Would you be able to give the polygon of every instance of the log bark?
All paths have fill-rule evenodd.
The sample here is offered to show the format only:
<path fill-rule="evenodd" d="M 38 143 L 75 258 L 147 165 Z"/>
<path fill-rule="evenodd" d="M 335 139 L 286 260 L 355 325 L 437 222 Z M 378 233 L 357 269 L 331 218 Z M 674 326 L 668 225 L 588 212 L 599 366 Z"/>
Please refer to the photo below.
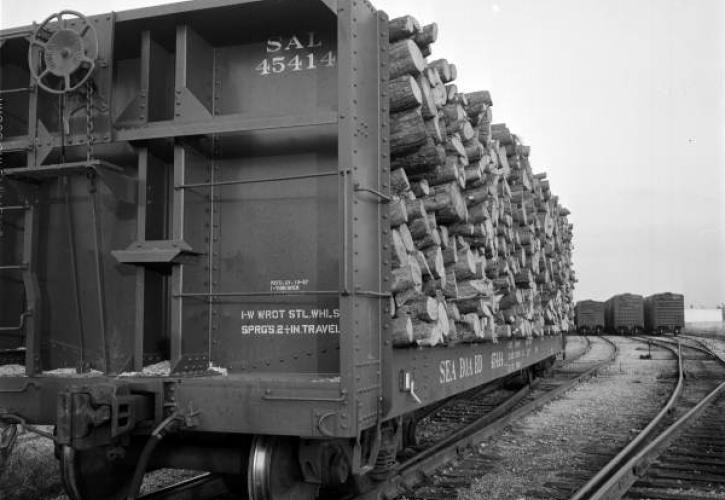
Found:
<path fill-rule="evenodd" d="M 409 175 L 431 171 L 437 166 L 445 163 L 446 154 L 446 150 L 441 146 L 436 145 L 432 139 L 428 138 L 426 142 L 416 150 L 406 155 L 394 158 L 391 163 L 392 168 L 403 168 Z"/>
<path fill-rule="evenodd" d="M 411 190 L 416 197 L 422 197 L 426 196 L 430 194 L 430 188 L 427 180 L 423 179 L 411 183 Z"/>
<path fill-rule="evenodd" d="M 424 250 L 424 251 L 428 265 L 435 279 L 440 279 L 445 276 L 446 271 L 442 251 L 440 246 L 432 246 Z"/>
<path fill-rule="evenodd" d="M 417 78 L 417 82 L 421 91 L 421 101 L 422 113 L 425 119 L 429 119 L 438 116 L 438 112 L 435 98 L 433 94 L 431 83 L 425 75 L 421 75 Z"/>
<path fill-rule="evenodd" d="M 444 135 L 440 125 L 440 121 L 438 116 L 434 116 L 429 119 L 425 119 L 425 125 L 427 129 L 430 138 L 433 139 L 436 144 L 440 144 L 444 142 Z"/>
<path fill-rule="evenodd" d="M 395 194 L 399 196 L 411 190 L 411 185 L 407 176 L 404 169 L 400 168 L 391 171 L 390 178 L 391 187 L 391 191 Z"/>
<path fill-rule="evenodd" d="M 423 97 L 421 89 L 418 83 L 414 77 L 410 75 L 404 75 L 394 80 L 390 81 L 388 86 L 391 112 L 397 112 L 421 106 L 423 102 Z"/>
<path fill-rule="evenodd" d="M 396 18 L 390 20 L 388 24 L 389 36 L 390 42 L 395 42 L 402 39 L 413 37 L 421 32 L 421 28 L 420 23 L 412 16 L 407 15 Z"/>
<path fill-rule="evenodd" d="M 391 289 L 393 293 L 399 293 L 409 289 L 420 291 L 422 286 L 422 275 L 420 267 L 415 259 L 409 259 L 407 263 L 400 268 L 392 270 L 392 282 Z"/>
<path fill-rule="evenodd" d="M 429 140 L 426 127 L 420 109 L 417 108 L 412 110 L 408 110 L 391 114 L 390 119 L 390 150 L 392 155 L 399 156 L 412 152 L 424 145 Z"/>
<path fill-rule="evenodd" d="M 454 80 L 454 76 L 452 66 L 446 59 L 439 59 L 429 63 L 428 66 L 438 71 L 440 78 L 443 83 L 448 83 Z"/>
<path fill-rule="evenodd" d="M 438 301 L 435 299 L 426 295 L 421 294 L 421 295 L 407 302 L 404 306 L 400 307 L 400 311 L 406 313 L 410 318 L 428 322 L 434 322 L 438 321 L 439 313 Z"/>
<path fill-rule="evenodd" d="M 397 227 L 408 222 L 408 216 L 405 201 L 401 199 L 397 199 L 388 203 L 388 207 L 390 220 L 391 227 Z"/>
<path fill-rule="evenodd" d="M 395 268 L 401 267 L 408 263 L 408 253 L 399 230 L 392 228 L 390 241 L 391 245 L 391 265 Z"/>
<path fill-rule="evenodd" d="M 404 245 L 407 252 L 411 253 L 416 250 L 414 240 L 409 228 L 405 223 L 397 228 L 401 236 Z"/>
<path fill-rule="evenodd" d="M 395 79 L 401 76 L 408 74 L 415 76 L 419 75 L 426 67 L 425 59 L 417 45 L 411 39 L 406 39 L 391 44 L 389 49 L 390 59 L 390 79 Z"/>
<path fill-rule="evenodd" d="M 420 31 L 413 36 L 414 40 L 421 48 L 426 47 L 436 42 L 438 37 L 438 32 L 439 32 L 437 23 L 432 23 L 422 27 Z"/>
<path fill-rule="evenodd" d="M 413 329 L 413 325 L 410 317 L 404 314 L 392 319 L 391 324 L 391 340 L 394 346 L 402 347 L 403 346 L 408 346 L 414 342 Z"/>
<path fill-rule="evenodd" d="M 440 327 L 437 322 L 432 322 L 430 323 L 418 320 L 412 320 L 414 342 L 420 346 L 434 346 L 443 342 L 443 336 Z"/>

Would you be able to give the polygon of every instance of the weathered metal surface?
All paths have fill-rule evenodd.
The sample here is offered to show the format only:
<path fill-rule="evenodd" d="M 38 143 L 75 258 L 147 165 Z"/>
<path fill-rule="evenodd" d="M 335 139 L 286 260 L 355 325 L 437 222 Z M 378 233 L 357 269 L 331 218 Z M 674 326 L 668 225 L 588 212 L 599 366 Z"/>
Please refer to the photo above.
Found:
<path fill-rule="evenodd" d="M 606 329 L 612 332 L 633 332 L 644 329 L 644 301 L 642 296 L 633 294 L 620 294 L 612 297 L 605 302 L 605 315 Z"/>
<path fill-rule="evenodd" d="M 100 42 L 88 115 L 89 93 L 69 92 L 62 101 L 33 85 L 27 63 L 29 29 L 1 31 L 2 90 L 21 89 L 3 94 L 8 115 L 3 146 L 5 205 L 22 208 L 2 216 L 8 223 L 0 242 L 0 268 L 0 328 L 21 324 L 20 333 L 0 346 L 26 346 L 26 377 L 0 377 L 1 406 L 36 423 L 54 423 L 57 396 L 78 381 L 73 377 L 43 377 L 41 371 L 76 368 L 114 374 L 169 360 L 172 378 L 135 379 L 129 390 L 154 394 L 156 424 L 162 416 L 161 406 L 200 409 L 198 430 L 321 437 L 354 437 L 388 417 L 419 407 L 408 389 L 399 389 L 400 369 L 411 372 L 422 403 L 432 402 L 545 358 L 560 350 L 560 337 L 434 349 L 394 349 L 388 344 L 389 250 L 384 244 L 390 230 L 385 203 L 389 190 L 387 77 L 388 51 L 387 17 L 365 0 L 207 0 L 90 17 Z M 465 372 L 470 357 L 475 375 L 437 384 L 441 362 L 463 363 Z M 101 376 L 83 379 L 83 385 L 101 384 L 115 379 Z M 210 363 L 228 375 L 208 376 Z M 491 367 L 477 373 L 477 362 Z"/>
<path fill-rule="evenodd" d="M 605 323 L 605 306 L 604 302 L 589 300 L 586 300 L 577 302 L 575 309 L 575 315 L 576 325 L 579 330 L 586 329 L 590 331 L 596 331 L 597 327 L 603 331 Z"/>
<path fill-rule="evenodd" d="M 655 333 L 661 331 L 674 331 L 683 329 L 685 325 L 684 316 L 684 296 L 680 294 L 670 293 L 666 293 L 656 294 L 646 297 L 644 304 L 644 314 L 645 326 L 648 331 Z"/>
<path fill-rule="evenodd" d="M 431 403 L 512 373 L 555 355 L 562 350 L 562 336 L 547 336 L 524 339 L 508 339 L 499 343 L 461 344 L 443 349 L 397 349 L 393 351 L 394 357 L 390 372 L 386 374 L 385 380 L 393 396 L 388 409 L 386 406 L 386 418 L 409 412 Z M 414 383 L 413 393 L 402 385 L 406 373 Z M 420 399 L 419 403 L 413 394 Z"/>

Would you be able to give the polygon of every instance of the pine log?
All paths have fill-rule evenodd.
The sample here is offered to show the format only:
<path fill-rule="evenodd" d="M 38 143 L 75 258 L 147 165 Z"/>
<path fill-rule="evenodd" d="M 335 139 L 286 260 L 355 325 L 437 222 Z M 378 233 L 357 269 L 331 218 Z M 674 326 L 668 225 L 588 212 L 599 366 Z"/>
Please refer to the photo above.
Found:
<path fill-rule="evenodd" d="M 458 134 L 462 141 L 470 141 L 476 137 L 477 135 L 470 123 L 467 119 L 454 122 L 448 122 L 446 130 L 449 135 L 454 133 Z M 464 157 L 467 153 L 464 146 Z"/>
<path fill-rule="evenodd" d="M 453 70 L 452 70 L 451 66 L 446 59 L 440 59 L 433 61 L 428 64 L 429 67 L 437 70 L 443 83 L 448 83 L 454 80 Z"/>
<path fill-rule="evenodd" d="M 416 260 L 421 270 L 421 273 L 424 281 L 426 280 L 435 279 L 426 259 L 425 255 L 422 251 L 418 250 L 412 254 Z"/>
<path fill-rule="evenodd" d="M 448 247 L 442 251 L 444 265 L 447 265 L 456 263 L 458 259 L 457 246 L 457 238 L 451 238 Z"/>
<path fill-rule="evenodd" d="M 478 340 L 482 338 L 483 334 L 480 319 L 475 313 L 462 314 L 461 321 L 457 324 L 458 336 L 461 341 L 470 342 Z"/>
<path fill-rule="evenodd" d="M 420 346 L 435 346 L 443 342 L 443 334 L 438 323 L 430 323 L 418 320 L 412 320 L 413 326 L 413 335 L 415 343 Z"/>
<path fill-rule="evenodd" d="M 425 125 L 427 129 L 430 138 L 432 138 L 436 144 L 440 144 L 444 142 L 444 135 L 440 125 L 440 121 L 438 116 L 434 116 L 429 119 L 425 119 Z"/>
<path fill-rule="evenodd" d="M 440 246 L 441 242 L 439 232 L 437 229 L 432 229 L 430 233 L 421 238 L 415 240 L 417 248 L 424 250 L 429 247 L 434 246 Z"/>
<path fill-rule="evenodd" d="M 486 203 L 482 202 L 474 205 L 468 205 L 468 212 L 469 216 L 468 221 L 473 224 L 479 224 L 484 222 L 490 218 L 487 208 Z"/>
<path fill-rule="evenodd" d="M 467 93 L 466 95 L 470 105 L 474 105 L 479 103 L 483 103 L 487 106 L 492 106 L 493 104 L 490 93 L 489 91 L 479 91 L 475 92 Z"/>
<path fill-rule="evenodd" d="M 433 92 L 431 84 L 426 75 L 421 75 L 417 78 L 417 82 L 421 91 L 421 103 L 423 118 L 428 119 L 438 116 L 438 112 L 435 98 Z"/>
<path fill-rule="evenodd" d="M 391 171 L 390 177 L 391 191 L 397 195 L 401 195 L 411 190 L 411 185 L 407 176 L 404 169 L 399 168 Z"/>
<path fill-rule="evenodd" d="M 464 143 L 464 146 L 469 162 L 475 162 L 480 160 L 484 157 L 485 150 L 483 146 L 480 141 L 476 138 L 474 132 L 474 138 L 471 138 L 468 142 Z"/>
<path fill-rule="evenodd" d="M 410 188 L 416 197 L 421 197 L 426 196 L 430 194 L 430 188 L 427 180 L 423 179 L 411 183 Z"/>
<path fill-rule="evenodd" d="M 448 138 L 445 145 L 447 151 L 457 154 L 459 156 L 466 157 L 466 151 L 460 137 L 457 133 L 452 133 Z"/>
<path fill-rule="evenodd" d="M 402 39 L 413 37 L 421 32 L 421 27 L 418 21 L 412 16 L 408 15 L 392 19 L 388 22 L 389 38 L 390 42 L 395 42 Z"/>
<path fill-rule="evenodd" d="M 476 265 L 472 251 L 468 248 L 460 248 L 456 262 L 450 265 L 454 271 L 458 281 L 474 279 L 480 277 L 476 275 Z"/>
<path fill-rule="evenodd" d="M 442 107 L 440 111 L 443 118 L 445 119 L 446 123 L 450 123 L 467 121 L 467 115 L 463 107 L 459 103 L 449 101 L 446 105 Z"/>
<path fill-rule="evenodd" d="M 422 27 L 419 32 L 414 35 L 414 40 L 421 48 L 426 47 L 436 42 L 438 37 L 438 27 L 437 23 L 432 23 Z"/>
<path fill-rule="evenodd" d="M 466 166 L 464 170 L 466 185 L 466 187 L 472 186 L 476 184 L 481 182 L 484 178 L 484 172 L 480 162 L 476 161 L 474 162 L 470 162 L 469 166 Z"/>
<path fill-rule="evenodd" d="M 392 227 L 397 227 L 408 222 L 408 216 L 406 208 L 406 202 L 401 199 L 396 199 L 387 204 L 389 212 L 390 223 Z"/>
<path fill-rule="evenodd" d="M 429 140 L 426 126 L 419 108 L 390 114 L 390 150 L 392 155 L 399 156 L 412 152 L 424 145 Z"/>
<path fill-rule="evenodd" d="M 441 146 L 436 145 L 432 139 L 428 138 L 426 142 L 417 150 L 404 156 L 400 156 L 392 160 L 391 164 L 392 168 L 402 168 L 410 175 L 430 171 L 434 169 L 435 167 L 444 163 L 446 156 L 446 150 Z"/>
<path fill-rule="evenodd" d="M 410 317 L 404 314 L 392 319 L 391 324 L 391 340 L 394 346 L 407 346 L 413 343 L 414 339 L 413 332 L 413 325 Z"/>
<path fill-rule="evenodd" d="M 388 83 L 388 91 L 390 103 L 390 112 L 396 112 L 419 107 L 423 102 L 423 98 L 421 89 L 415 78 L 410 75 L 404 75 Z"/>
<path fill-rule="evenodd" d="M 465 201 L 457 183 L 450 183 L 432 187 L 431 195 L 422 199 L 426 208 L 429 212 L 435 212 L 439 222 L 445 225 L 466 221 L 468 215 Z"/>
<path fill-rule="evenodd" d="M 444 301 L 442 302 L 437 302 L 438 308 L 438 319 L 437 321 L 440 328 L 445 341 L 454 340 L 456 334 L 455 330 L 450 330 L 453 322 L 449 320 L 446 307 Z"/>
<path fill-rule="evenodd" d="M 441 107 L 446 104 L 447 94 L 446 95 L 444 84 L 437 69 L 428 65 L 425 71 L 425 76 L 430 84 L 432 97 L 437 107 Z"/>
<path fill-rule="evenodd" d="M 413 236 L 412 235 L 409 228 L 405 223 L 397 228 L 399 232 L 404 245 L 407 252 L 410 253 L 414 252 L 416 249 Z"/>
<path fill-rule="evenodd" d="M 399 230 L 392 228 L 390 241 L 391 243 L 391 261 L 392 267 L 396 268 L 404 266 L 408 260 L 408 253 Z"/>
<path fill-rule="evenodd" d="M 422 275 L 420 267 L 415 259 L 409 259 L 407 263 L 399 268 L 392 270 L 392 280 L 391 291 L 394 293 L 399 293 L 409 289 L 420 291 L 422 286 Z"/>
<path fill-rule="evenodd" d="M 445 266 L 443 258 L 443 254 L 440 246 L 432 246 L 425 249 L 424 251 L 428 265 L 431 270 L 432 274 L 435 279 L 440 279 L 445 276 Z"/>
<path fill-rule="evenodd" d="M 461 314 L 459 309 L 455 302 L 451 301 L 445 302 L 449 321 L 460 321 L 461 317 Z"/>
<path fill-rule="evenodd" d="M 459 293 L 459 298 L 482 297 L 491 297 L 494 293 L 494 287 L 491 281 L 487 279 L 470 279 L 468 280 L 457 280 L 457 282 Z"/>
<path fill-rule="evenodd" d="M 390 79 L 393 80 L 406 74 L 417 76 L 426 68 L 426 62 L 417 45 L 411 39 L 406 39 L 391 44 L 389 49 L 390 63 Z"/>
<path fill-rule="evenodd" d="M 420 218 L 427 217 L 428 214 L 425 210 L 423 203 L 420 199 L 414 198 L 405 200 L 406 210 L 408 217 L 409 221 L 411 221 Z"/>
<path fill-rule="evenodd" d="M 430 219 L 426 216 L 427 217 L 422 217 L 411 220 L 408 227 L 412 236 L 414 240 L 418 240 L 426 238 L 430 236 L 434 228 L 430 225 Z"/>
<path fill-rule="evenodd" d="M 436 299 L 422 294 L 408 301 L 404 306 L 400 307 L 400 311 L 408 315 L 412 319 L 416 319 L 429 322 L 433 322 L 438 321 L 439 313 L 438 301 Z"/>
<path fill-rule="evenodd" d="M 441 241 L 441 247 L 444 249 L 448 247 L 449 246 L 449 242 L 450 236 L 447 226 L 441 226 L 440 225 L 439 230 Z"/>

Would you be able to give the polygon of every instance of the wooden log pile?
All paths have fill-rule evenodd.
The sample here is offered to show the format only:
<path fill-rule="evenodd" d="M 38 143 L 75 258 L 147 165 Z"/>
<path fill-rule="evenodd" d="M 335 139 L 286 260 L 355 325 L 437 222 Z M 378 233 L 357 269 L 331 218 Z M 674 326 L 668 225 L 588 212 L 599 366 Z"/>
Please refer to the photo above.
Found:
<path fill-rule="evenodd" d="M 393 344 L 398 347 L 414 345 L 430 346 L 462 342 L 496 341 L 500 337 L 529 337 L 565 332 L 573 322 L 573 286 L 575 281 L 571 259 L 572 226 L 566 218 L 569 213 L 552 193 L 545 173 L 534 174 L 529 161 L 530 149 L 504 124 L 492 124 L 492 100 L 488 91 L 462 93 L 455 83 L 458 68 L 445 59 L 427 60 L 439 31 L 435 24 L 423 26 L 409 15 L 390 21 L 391 80 L 389 85 L 390 107 L 391 183 L 392 201 L 388 207 L 392 228 L 390 243 L 393 269 L 392 284 Z"/>

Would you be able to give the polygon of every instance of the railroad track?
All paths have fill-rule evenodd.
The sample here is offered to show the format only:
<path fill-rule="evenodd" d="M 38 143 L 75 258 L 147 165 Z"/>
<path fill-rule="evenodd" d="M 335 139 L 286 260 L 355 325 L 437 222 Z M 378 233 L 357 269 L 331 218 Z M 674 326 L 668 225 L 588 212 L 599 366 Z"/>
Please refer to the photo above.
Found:
<path fill-rule="evenodd" d="M 447 400 L 422 414 L 416 415 L 419 422 L 414 446 L 406 450 L 406 455 L 410 458 L 417 456 L 430 448 L 440 447 L 442 442 L 452 441 L 452 436 L 465 434 L 468 426 L 483 426 L 501 416 L 509 409 L 517 405 L 523 396 L 527 393 L 528 387 L 517 386 L 511 383 L 509 379 L 465 392 Z M 590 352 L 592 343 L 589 337 L 578 337 L 583 339 L 581 347 L 575 349 L 567 359 L 560 362 L 558 369 L 563 370 L 572 363 L 576 363 L 581 358 Z M 533 384 L 534 388 L 542 382 L 536 379 Z"/>
<path fill-rule="evenodd" d="M 571 500 L 592 499 L 646 498 L 694 500 L 701 498 L 719 498 L 715 494 L 725 495 L 725 421 L 722 417 L 725 407 L 725 361 L 694 338 L 680 344 L 675 340 L 648 337 L 645 341 L 664 346 L 678 346 L 678 351 L 687 350 L 688 354 L 680 357 L 679 380 L 667 405 L 637 437 L 572 496 Z"/>
<path fill-rule="evenodd" d="M 591 369 L 599 367 L 599 362 L 581 361 L 583 357 L 590 353 L 593 343 L 589 337 L 580 337 L 583 341 L 580 346 L 573 348 L 567 359 L 558 363 L 553 375 L 536 385 L 545 384 L 546 389 L 534 388 L 531 392 L 528 387 L 513 389 L 508 382 L 495 383 L 482 388 L 478 388 L 456 396 L 416 416 L 422 420 L 430 420 L 429 427 L 439 427 L 436 432 L 422 432 L 416 455 L 409 457 L 413 460 L 432 455 L 435 450 L 441 448 L 441 443 L 449 443 L 478 427 L 493 422 L 507 411 L 517 411 L 519 415 L 523 415 L 527 408 L 527 401 L 536 399 L 535 394 L 544 393 L 557 387 L 563 382 L 579 375 L 582 380 L 595 372 Z M 201 499 L 218 500 L 236 498 L 228 492 L 221 477 L 213 474 L 202 474 L 195 477 L 173 484 L 140 497 L 139 500 L 170 500 Z"/>
<path fill-rule="evenodd" d="M 501 431 L 514 421 L 542 406 L 598 372 L 616 357 L 617 348 L 614 343 L 603 337 L 595 337 L 593 341 L 587 338 L 587 344 L 578 356 L 556 366 L 550 375 L 534 384 L 523 388 L 499 400 L 497 404 L 492 406 L 490 401 L 470 405 L 472 410 L 480 411 L 474 418 L 475 411 L 463 416 L 461 425 L 453 431 L 450 427 L 450 421 L 444 421 L 447 433 L 444 437 L 437 436 L 415 455 L 397 466 L 392 476 L 356 498 L 357 500 L 390 499 L 404 494 L 406 498 L 447 499 L 455 496 L 455 490 L 460 487 L 462 477 L 470 475 L 478 468 L 483 475 L 487 461 L 469 457 L 452 472 L 437 472 L 440 467 L 461 456 L 470 446 Z M 444 417 L 450 415 L 450 409 L 444 408 L 440 412 Z"/>

